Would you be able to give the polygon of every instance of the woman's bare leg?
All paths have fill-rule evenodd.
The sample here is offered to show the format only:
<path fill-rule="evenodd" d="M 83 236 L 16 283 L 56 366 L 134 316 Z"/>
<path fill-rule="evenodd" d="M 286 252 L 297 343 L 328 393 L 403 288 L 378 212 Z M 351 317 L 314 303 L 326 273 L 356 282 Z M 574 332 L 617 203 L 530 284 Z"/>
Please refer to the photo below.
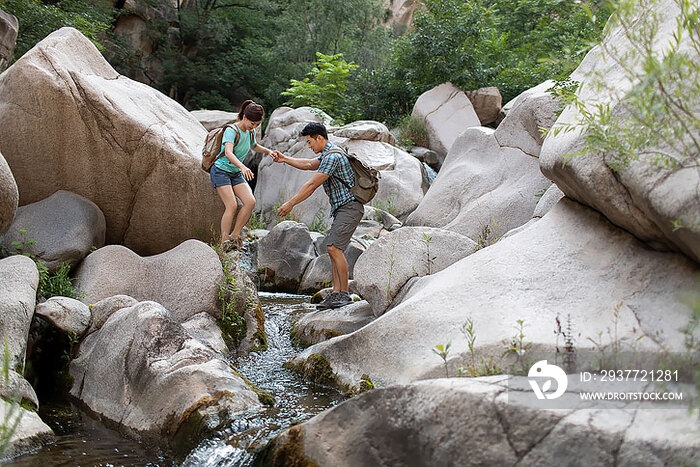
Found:
<path fill-rule="evenodd" d="M 236 215 L 237 207 L 237 202 L 231 185 L 226 185 L 215 188 L 218 194 L 222 200 L 225 206 L 225 211 L 221 220 L 221 237 L 220 244 L 229 239 L 234 216 Z"/>
<path fill-rule="evenodd" d="M 240 236 L 242 229 L 250 218 L 255 204 L 255 199 L 249 185 L 246 183 L 241 183 L 233 187 L 234 195 L 239 198 L 243 204 L 236 219 L 235 225 L 231 234 L 231 238 L 234 239 Z"/>

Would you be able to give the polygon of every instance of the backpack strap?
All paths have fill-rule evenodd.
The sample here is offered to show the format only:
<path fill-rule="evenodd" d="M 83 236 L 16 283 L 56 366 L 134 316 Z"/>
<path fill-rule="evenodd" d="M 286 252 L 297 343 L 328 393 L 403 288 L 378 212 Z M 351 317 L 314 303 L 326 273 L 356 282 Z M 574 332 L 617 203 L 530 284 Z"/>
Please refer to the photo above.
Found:
<path fill-rule="evenodd" d="M 350 160 L 350 158 L 348 154 L 342 148 L 338 147 L 334 149 L 329 150 L 327 154 L 334 153 L 340 154 L 344 156 Z M 334 175 L 333 176 L 333 177 L 341 182 L 348 190 L 352 190 L 352 189 L 346 181 L 341 178 Z M 354 173 L 354 168 L 353 171 Z"/>
<path fill-rule="evenodd" d="M 233 143 L 234 147 L 238 144 L 240 137 L 240 133 L 238 127 L 234 124 L 226 124 L 225 127 L 228 127 L 233 129 L 235 133 L 235 138 Z M 225 151 L 224 149 L 219 157 L 216 158 L 214 162 L 218 161 L 221 158 L 225 156 Z"/>

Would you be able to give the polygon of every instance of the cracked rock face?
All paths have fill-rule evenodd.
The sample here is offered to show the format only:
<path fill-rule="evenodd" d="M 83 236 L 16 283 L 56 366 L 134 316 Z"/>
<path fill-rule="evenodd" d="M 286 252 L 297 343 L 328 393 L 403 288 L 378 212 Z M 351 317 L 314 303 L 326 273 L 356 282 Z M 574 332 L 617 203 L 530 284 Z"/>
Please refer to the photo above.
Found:
<path fill-rule="evenodd" d="M 92 43 L 75 29 L 63 28 L 48 36 L 28 52 L 0 77 L 0 137 L 3 153 L 17 181 L 22 205 L 39 201 L 62 189 L 76 193 L 94 202 L 104 213 L 107 227 L 106 242 L 124 245 L 141 254 L 156 254 L 172 248 L 187 238 L 207 232 L 210 224 L 219 220 L 224 209 L 206 174 L 200 169 L 201 149 L 207 132 L 187 110 L 155 89 L 119 75 L 104 59 Z"/>
<path fill-rule="evenodd" d="M 106 226 L 104 216 L 99 207 L 89 200 L 77 194 L 61 190 L 43 200 L 20 207 L 8 232 L 0 239 L 8 250 L 13 251 L 12 242 L 26 243 L 23 252 L 29 253 L 46 262 L 48 269 L 53 272 L 64 263 L 74 265 L 80 262 L 92 249 L 104 246 Z M 34 241 L 30 244 L 26 244 L 29 239 Z"/>
<path fill-rule="evenodd" d="M 467 237 L 451 231 L 427 227 L 404 227 L 388 233 L 373 243 L 359 258 L 355 266 L 355 278 L 360 295 L 370 303 L 375 316 L 380 316 L 389 307 L 399 291 L 410 278 L 433 274 L 444 269 L 459 260 L 473 253 L 477 245 Z"/>
<path fill-rule="evenodd" d="M 539 200 L 535 195 L 550 186 L 551 182 L 542 175 L 537 158 L 527 154 L 520 149 L 500 145 L 492 129 L 480 127 L 468 129 L 456 139 L 440 171 L 419 206 L 406 220 L 406 225 L 438 227 L 456 232 L 475 240 L 492 242 L 508 231 L 529 221 Z"/>
<path fill-rule="evenodd" d="M 498 378 L 456 379 L 433 380 L 374 390 L 344 402 L 300 425 L 287 430 L 271 442 L 262 454 L 267 465 L 282 465 L 292 461 L 305 465 L 403 465 L 407 466 L 448 465 L 454 466 L 559 465 L 575 459 L 576 465 L 693 465 L 700 460 L 700 432 L 695 418 L 686 408 L 606 410 L 579 409 L 552 411 L 509 402 L 503 383 Z"/>
<path fill-rule="evenodd" d="M 573 157 L 564 157 L 584 150 L 584 136 L 579 131 L 547 137 L 542 147 L 540 162 L 543 173 L 557 184 L 566 195 L 603 213 L 609 220 L 657 249 L 681 251 L 700 263 L 700 230 L 688 228 L 674 229 L 674 222 L 680 220 L 689 225 L 696 225 L 700 217 L 700 173 L 697 166 L 674 170 L 656 168 L 644 161 L 633 161 L 630 165 L 615 172 L 607 164 L 611 155 L 587 153 Z M 613 118 L 625 118 L 625 111 L 618 101 L 632 86 L 622 69 L 613 59 L 603 57 L 602 50 L 600 46 L 591 50 L 575 72 L 581 81 L 578 94 L 585 105 L 609 104 Z M 668 47 L 677 28 L 678 6 L 674 1 L 666 0 L 655 3 L 652 12 L 640 12 L 640 15 L 660 15 L 660 29 L 654 40 L 654 50 L 660 52 Z M 608 50 L 616 48 L 621 56 L 633 50 L 618 27 L 610 31 L 605 40 Z M 559 124 L 576 122 L 579 118 L 578 110 L 569 105 L 557 120 Z M 589 74 L 592 70 L 603 75 L 611 91 L 599 90 Z M 692 45 L 685 34 L 680 50 L 686 50 Z M 696 119 L 700 112 L 696 103 L 689 103 Z M 695 66 L 699 65 L 697 53 L 693 51 L 689 54 L 695 58 Z"/>
<path fill-rule="evenodd" d="M 440 166 L 456 140 L 467 128 L 480 126 L 480 122 L 471 102 L 465 93 L 451 83 L 444 83 L 424 93 L 417 99 L 412 112 L 412 116 L 419 118 L 427 127 L 429 139 L 429 149 L 436 151 L 440 156 Z"/>
<path fill-rule="evenodd" d="M 570 315 L 578 362 L 582 368 L 597 361 L 602 355 L 589 338 L 604 346 L 618 341 L 621 358 L 638 358 L 646 362 L 666 352 L 686 353 L 682 328 L 689 323 L 692 313 L 682 294 L 697 292 L 698 266 L 683 255 L 650 250 L 631 235 L 612 225 L 595 211 L 565 198 L 540 220 L 519 234 L 506 238 L 463 259 L 435 274 L 414 280 L 398 304 L 378 319 L 354 333 L 312 346 L 295 358 L 297 364 L 316 352 L 327 359 L 341 382 L 351 384 L 367 373 L 373 381 L 387 384 L 404 383 L 445 374 L 441 361 L 430 350 L 437 344 L 452 343 L 448 365 L 451 374 L 468 362 L 470 353 L 460 327 L 471 316 L 476 334 L 476 353 L 487 360 L 491 356 L 503 366 L 510 363 L 502 357 L 519 319 L 525 321 L 525 341 L 552 359 L 558 344 L 555 333 L 557 316 L 565 324 Z"/>
<path fill-rule="evenodd" d="M 197 240 L 187 240 L 171 250 L 161 254 L 148 257 L 142 257 L 125 247 L 117 245 L 109 245 L 94 252 L 84 259 L 75 274 L 77 288 L 84 294 L 83 303 L 94 304 L 99 308 L 95 313 L 92 331 L 103 322 L 117 309 L 129 304 L 131 297 L 140 301 L 151 300 L 162 304 L 181 323 L 199 313 L 206 312 L 216 318 L 221 318 L 221 310 L 218 300 L 219 285 L 223 278 L 223 272 L 220 260 L 212 248 Z M 104 303 L 97 303 L 109 297 L 114 298 Z M 116 295 L 128 295 L 121 300 Z"/>
<path fill-rule="evenodd" d="M 71 393 L 95 412 L 118 424 L 135 437 L 164 444 L 179 450 L 192 447 L 211 430 L 218 428 L 231 421 L 237 412 L 259 406 L 257 396 L 229 366 L 221 355 L 192 337 L 170 312 L 156 302 L 141 302 L 134 306 L 120 309 L 109 317 L 100 330 L 91 334 L 81 343 L 78 357 L 70 363 L 70 374 L 75 378 Z"/>
<path fill-rule="evenodd" d="M 17 211 L 19 199 L 19 194 L 17 185 L 9 166 L 1 153 L 0 155 L 0 235 L 4 234 L 11 226 Z"/>

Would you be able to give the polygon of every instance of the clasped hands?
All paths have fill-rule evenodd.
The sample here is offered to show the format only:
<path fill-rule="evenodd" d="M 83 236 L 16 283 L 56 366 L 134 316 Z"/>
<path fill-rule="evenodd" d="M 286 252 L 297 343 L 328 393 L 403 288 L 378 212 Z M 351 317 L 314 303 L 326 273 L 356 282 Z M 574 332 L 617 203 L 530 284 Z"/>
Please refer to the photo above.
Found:
<path fill-rule="evenodd" d="M 285 157 L 281 152 L 277 150 L 273 150 L 270 154 L 271 158 L 272 157 L 274 162 L 283 162 L 284 157 Z"/>

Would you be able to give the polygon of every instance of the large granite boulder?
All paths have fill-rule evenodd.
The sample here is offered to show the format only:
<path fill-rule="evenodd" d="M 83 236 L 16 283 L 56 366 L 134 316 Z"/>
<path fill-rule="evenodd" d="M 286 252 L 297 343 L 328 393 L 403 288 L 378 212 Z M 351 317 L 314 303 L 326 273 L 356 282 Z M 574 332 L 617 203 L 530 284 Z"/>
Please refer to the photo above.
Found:
<path fill-rule="evenodd" d="M 332 129 L 333 134 L 338 137 L 348 138 L 354 140 L 360 140 L 384 142 L 392 145 L 395 143 L 395 139 L 386 126 L 382 123 L 374 121 L 356 121 L 347 125 Z"/>
<path fill-rule="evenodd" d="M 29 330 L 35 308 L 37 288 L 39 281 L 39 274 L 34 261 L 24 255 L 14 255 L 0 260 L 0 338 L 4 340 L 0 345 L 7 344 L 9 355 L 9 367 L 13 369 L 24 369 L 25 355 Z"/>
<path fill-rule="evenodd" d="M 232 421 L 238 412 L 259 407 L 257 395 L 240 376 L 233 371 L 222 355 L 190 336 L 176 317 L 156 302 L 141 302 L 131 307 L 123 308 L 111 315 L 98 331 L 91 334 L 81 343 L 78 357 L 70 363 L 70 374 L 74 379 L 71 394 L 100 416 L 120 425 L 128 434 L 148 442 L 164 445 L 183 455 L 214 430 Z"/>
<path fill-rule="evenodd" d="M 493 87 L 486 87 L 471 91 L 464 92 L 470 101 L 479 119 L 482 126 L 495 122 L 499 118 L 502 102 L 502 97 L 498 88 Z"/>
<path fill-rule="evenodd" d="M 542 172 L 555 182 L 566 195 L 603 213 L 609 220 L 655 248 L 681 251 L 696 261 L 700 261 L 700 231 L 697 226 L 700 219 L 700 173 L 695 159 L 687 168 L 658 168 L 644 158 L 614 170 L 608 165 L 615 161 L 616 155 L 612 150 L 604 154 L 587 152 L 585 148 L 586 135 L 576 131 L 548 136 L 543 145 L 540 160 Z M 647 63 L 641 60 L 634 62 L 629 58 L 637 55 L 636 45 L 630 43 L 625 34 L 625 28 L 613 25 L 602 44 L 589 52 L 576 71 L 577 76 L 582 76 L 577 98 L 590 109 L 598 105 L 609 106 L 613 119 L 627 119 L 628 111 L 621 101 L 636 83 L 614 57 L 627 56 L 628 67 L 640 71 Z M 653 49 L 659 56 L 668 50 L 678 29 L 679 9 L 677 1 L 663 0 L 651 4 L 651 10 L 638 10 L 638 18 L 658 16 L 659 30 L 653 39 Z M 680 51 L 688 53 L 693 67 L 700 67 L 700 58 L 688 33 L 681 35 Z M 582 120 L 579 112 L 573 104 L 565 109 L 557 121 L 557 125 L 572 124 Z M 688 101 L 693 114 L 690 118 L 696 118 L 700 115 L 697 101 Z M 646 21 L 631 21 L 630 34 L 637 34 L 639 25 L 644 25 Z M 682 86 L 678 88 L 679 95 L 685 95 Z M 677 159 L 689 154 L 676 154 Z M 688 136 L 676 135 L 674 140 Z M 675 93 L 673 88 L 666 92 Z M 583 153 L 572 157 L 567 155 Z"/>
<path fill-rule="evenodd" d="M 500 146 L 516 148 L 531 156 L 538 157 L 540 153 L 546 130 L 552 127 L 556 120 L 559 109 L 559 103 L 547 90 L 551 86 L 539 86 L 526 91 L 519 96 L 508 115 L 499 125 L 494 135 Z"/>
<path fill-rule="evenodd" d="M 471 102 L 464 92 L 451 83 L 444 83 L 422 94 L 415 103 L 412 114 L 423 122 L 427 128 L 429 139 L 429 148 L 437 152 L 442 158 L 441 162 L 448 153 L 454 142 L 467 128 L 480 126 L 480 122 Z"/>
<path fill-rule="evenodd" d="M 511 344 L 511 336 L 517 335 L 518 319 L 524 322 L 524 345 L 532 349 L 525 357 L 555 360 L 556 351 L 565 345 L 556 325 L 570 321 L 578 367 L 593 366 L 616 348 L 618 367 L 635 361 L 654 362 L 657 357 L 686 352 L 683 330 L 688 324 L 693 313 L 683 294 L 698 293 L 697 277 L 700 267 L 682 255 L 652 251 L 630 234 L 612 225 L 595 211 L 564 198 L 551 211 L 529 228 L 478 252 L 433 275 L 414 280 L 400 302 L 380 318 L 354 333 L 312 346 L 294 360 L 297 365 L 302 364 L 313 354 L 319 354 L 329 361 L 341 384 L 351 384 L 366 374 L 374 381 L 386 384 L 403 383 L 445 374 L 442 362 L 430 349 L 451 342 L 448 363 L 449 372 L 455 374 L 457 365 L 467 366 L 471 358 L 466 339 L 459 328 L 469 319 L 473 320 L 476 360 L 491 361 L 504 368 L 512 362 L 504 352 Z"/>
<path fill-rule="evenodd" d="M 175 319 L 182 322 L 201 312 L 206 312 L 217 318 L 221 318 L 221 309 L 218 301 L 219 287 L 224 278 L 221 263 L 215 251 L 207 245 L 197 240 L 187 240 L 171 250 L 155 256 L 142 257 L 125 247 L 117 245 L 109 245 L 90 254 L 81 264 L 76 272 L 76 287 L 85 295 L 81 299 L 84 303 L 95 304 L 103 299 L 117 295 L 127 295 L 140 301 L 151 300 L 159 303 L 166 307 Z"/>
<path fill-rule="evenodd" d="M 355 265 L 354 275 L 360 295 L 370 303 L 375 316 L 380 316 L 392 303 L 396 295 L 409 279 L 437 273 L 463 258 L 473 253 L 476 249 L 476 244 L 467 237 L 451 231 L 427 227 L 403 227 L 383 236 L 372 244 L 360 257 Z"/>
<path fill-rule="evenodd" d="M 161 253 L 196 235 L 208 236 L 209 226 L 220 219 L 224 207 L 211 185 L 208 175 L 201 170 L 201 149 L 207 132 L 185 108 L 156 90 L 120 75 L 107 63 L 93 44 L 75 29 L 63 28 L 49 35 L 0 76 L 0 137 L 3 154 L 12 170 L 19 189 L 21 206 L 39 201 L 59 190 L 67 190 L 87 198 L 100 207 L 106 219 L 106 242 L 124 245 L 140 254 Z M 31 111 L 41 107 L 41 112 Z"/>
<path fill-rule="evenodd" d="M 640 465 L 696 465 L 700 460 L 700 432 L 696 417 L 683 407 L 638 408 L 631 404 L 599 410 L 575 407 L 569 410 L 548 410 L 525 403 L 512 401 L 504 377 L 470 379 L 437 379 L 401 386 L 377 389 L 348 400 L 300 425 L 288 429 L 272 441 L 258 457 L 256 465 L 277 466 L 287 465 L 404 466 L 448 465 L 455 466 L 558 465 L 613 465 L 629 467 Z"/>
<path fill-rule="evenodd" d="M 491 128 L 468 128 L 454 143 L 439 173 L 418 207 L 406 220 L 406 225 L 439 227 L 457 232 L 474 240 L 481 245 L 492 243 L 506 232 L 525 223 L 531 219 L 538 200 L 536 195 L 551 184 L 540 172 L 538 159 L 516 148 L 500 145 Z"/>
<path fill-rule="evenodd" d="M 304 294 L 312 294 L 332 285 L 332 265 L 325 245 L 324 238 L 320 240 L 321 248 L 316 247 L 316 251 L 321 254 L 312 259 L 306 268 L 299 286 L 298 292 Z M 343 252 L 348 264 L 348 271 L 350 280 L 354 277 L 354 267 L 358 259 L 366 249 L 357 241 L 352 241 Z"/>
<path fill-rule="evenodd" d="M 93 250 L 104 246 L 106 226 L 104 215 L 97 205 L 82 196 L 66 191 L 60 190 L 45 199 L 20 207 L 10 228 L 0 239 L 5 247 L 10 251 L 14 250 L 13 241 L 23 244 L 21 253 L 29 253 L 46 262 L 49 271 L 55 271 L 64 263 L 76 265 Z"/>
<path fill-rule="evenodd" d="M 13 57 L 18 31 L 18 21 L 16 17 L 0 9 L 0 74 L 4 71 Z"/>
<path fill-rule="evenodd" d="M 263 238 L 258 241 L 258 269 L 262 277 L 261 288 L 295 293 L 298 289 L 305 271 L 310 262 L 316 257 L 313 241 L 307 227 L 303 224 L 291 221 L 283 221 L 276 226 Z"/>
<path fill-rule="evenodd" d="M 421 164 L 405 152 L 391 145 L 391 135 L 382 123 L 367 121 L 358 121 L 340 128 L 329 128 L 329 140 L 357 156 L 368 165 L 380 171 L 381 177 L 378 193 L 372 203 L 391 204 L 397 216 L 406 216 L 416 208 L 423 196 Z M 297 158 L 312 158 L 319 157 L 308 148 L 304 139 L 298 135 L 308 122 L 328 123 L 329 116 L 306 106 L 295 110 L 282 106 L 273 112 L 262 143 L 267 147 L 278 149 L 286 155 Z M 270 220 L 278 206 L 289 199 L 312 177 L 315 172 L 298 170 L 285 164 L 280 164 L 267 157 L 262 159 L 258 168 L 258 182 L 255 189 L 256 205 Z M 329 207 L 328 198 L 320 187 L 306 200 L 295 207 L 291 214 L 294 219 L 309 225 L 320 220 L 328 220 Z"/>
<path fill-rule="evenodd" d="M 11 171 L 4 157 L 0 153 L 0 235 L 4 234 L 10 227 L 14 219 L 18 207 L 19 197 L 18 188 Z"/>
<path fill-rule="evenodd" d="M 91 312 L 91 320 L 90 325 L 86 333 L 89 334 L 100 329 L 110 316 L 120 309 L 130 307 L 135 305 L 139 302 L 132 297 L 125 295 L 110 296 L 88 306 Z"/>
<path fill-rule="evenodd" d="M 358 301 L 346 306 L 335 309 L 312 311 L 302 316 L 294 325 L 291 331 L 291 336 L 300 344 L 306 346 L 327 340 L 337 336 L 351 333 L 372 322 L 375 318 L 370 305 L 365 301 Z"/>
<path fill-rule="evenodd" d="M 3 461 L 36 451 L 45 445 L 53 442 L 57 439 L 51 428 L 45 423 L 41 419 L 35 411 L 25 409 L 17 404 L 0 399 L 0 419 L 3 420 L 4 427 L 9 428 L 17 423 L 14 432 L 8 432 L 9 439 L 3 438 L 4 448 L 2 455 Z"/>
<path fill-rule="evenodd" d="M 40 316 L 49 322 L 56 328 L 68 335 L 81 336 L 86 333 L 90 325 L 92 316 L 91 311 L 89 306 L 75 299 L 67 297 L 55 296 L 42 303 L 38 304 L 35 310 L 36 315 Z"/>

